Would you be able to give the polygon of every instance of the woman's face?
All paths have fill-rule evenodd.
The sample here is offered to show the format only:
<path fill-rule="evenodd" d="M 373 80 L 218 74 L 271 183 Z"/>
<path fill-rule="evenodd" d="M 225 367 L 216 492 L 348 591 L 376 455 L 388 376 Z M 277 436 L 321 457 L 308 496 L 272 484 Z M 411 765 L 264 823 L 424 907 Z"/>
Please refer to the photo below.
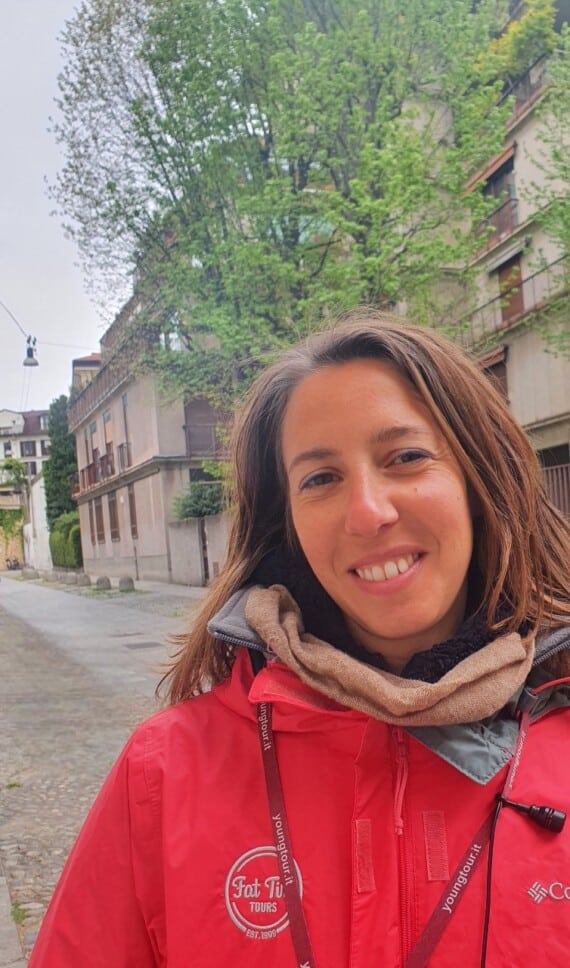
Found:
<path fill-rule="evenodd" d="M 371 652 L 380 652 L 394 671 L 400 671 L 412 655 L 448 638 L 457 630 L 465 614 L 467 572 L 472 552 L 472 524 L 464 475 L 426 407 L 389 364 L 363 359 L 323 368 L 305 378 L 295 389 L 287 406 L 282 429 L 282 452 L 288 480 L 291 515 L 297 538 L 316 577 L 341 610 L 355 639 Z"/>

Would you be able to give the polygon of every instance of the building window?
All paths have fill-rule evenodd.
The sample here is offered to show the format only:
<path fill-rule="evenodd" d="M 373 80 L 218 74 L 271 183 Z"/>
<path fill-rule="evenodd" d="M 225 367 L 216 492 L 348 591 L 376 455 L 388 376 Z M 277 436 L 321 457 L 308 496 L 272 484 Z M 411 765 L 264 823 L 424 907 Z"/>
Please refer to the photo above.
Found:
<path fill-rule="evenodd" d="M 92 545 L 95 545 L 96 541 L 95 521 L 94 516 L 93 501 L 89 501 L 88 504 L 89 520 L 90 536 Z"/>
<path fill-rule="evenodd" d="M 43 431 L 47 431 L 49 428 L 49 414 L 44 414 L 40 416 L 40 429 Z"/>
<path fill-rule="evenodd" d="M 89 463 L 94 462 L 98 453 L 98 444 L 97 425 L 96 420 L 90 424 L 89 430 L 90 440 L 90 458 Z"/>
<path fill-rule="evenodd" d="M 94 500 L 95 523 L 96 527 L 96 537 L 98 543 L 105 543 L 105 535 L 103 513 L 101 496 Z"/>
<path fill-rule="evenodd" d="M 134 484 L 128 484 L 128 498 L 130 521 L 131 536 L 134 538 L 138 537 L 136 506 L 134 488 Z"/>
<path fill-rule="evenodd" d="M 501 297 L 501 316 L 503 323 L 508 323 L 523 314 L 524 309 L 521 262 L 521 256 L 519 254 L 504 263 L 498 268 L 497 272 Z"/>
<path fill-rule="evenodd" d="M 26 474 L 28 478 L 35 476 L 37 473 L 37 461 L 28 461 L 24 462 L 26 470 Z"/>
<path fill-rule="evenodd" d="M 21 441 L 20 445 L 21 455 L 23 457 L 36 457 L 36 443 L 35 439 L 30 441 Z"/>
<path fill-rule="evenodd" d="M 500 237 L 513 231 L 518 223 L 518 201 L 516 195 L 514 167 L 514 158 L 512 155 L 508 160 L 489 176 L 483 190 L 484 196 L 495 200 L 496 206 L 484 224 L 492 227 L 493 231 L 491 238 L 495 235 Z"/>
<path fill-rule="evenodd" d="M 48 456 L 49 454 L 49 440 L 45 439 L 41 439 L 41 455 L 44 456 Z"/>
<path fill-rule="evenodd" d="M 120 535 L 117 510 L 116 493 L 115 491 L 108 493 L 108 505 L 111 541 L 120 541 Z"/>
<path fill-rule="evenodd" d="M 12 455 L 12 446 L 11 441 L 6 441 L 8 442 L 4 442 L 4 457 L 11 457 Z"/>
<path fill-rule="evenodd" d="M 504 397 L 508 401 L 507 362 L 507 357 L 508 347 L 504 345 L 495 347 L 495 349 L 478 359 L 479 366 L 492 383 Z"/>

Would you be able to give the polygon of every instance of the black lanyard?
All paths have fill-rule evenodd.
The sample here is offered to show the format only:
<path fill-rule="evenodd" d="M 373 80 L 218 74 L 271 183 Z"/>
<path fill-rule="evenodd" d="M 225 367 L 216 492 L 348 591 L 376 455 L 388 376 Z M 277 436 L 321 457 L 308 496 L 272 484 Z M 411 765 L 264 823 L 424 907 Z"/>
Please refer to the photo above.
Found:
<path fill-rule="evenodd" d="M 271 703 L 260 703 L 257 707 L 258 729 L 275 844 L 284 890 L 284 895 L 289 917 L 290 929 L 298 968 L 317 968 L 303 909 L 293 856 L 273 736 Z M 446 886 L 433 913 L 405 963 L 405 968 L 423 968 L 440 940 L 467 889 L 488 845 L 497 809 L 495 805 L 468 846 Z M 503 790 L 502 798 L 509 797 L 519 765 L 530 722 L 530 709 L 523 711 L 516 745 Z"/>

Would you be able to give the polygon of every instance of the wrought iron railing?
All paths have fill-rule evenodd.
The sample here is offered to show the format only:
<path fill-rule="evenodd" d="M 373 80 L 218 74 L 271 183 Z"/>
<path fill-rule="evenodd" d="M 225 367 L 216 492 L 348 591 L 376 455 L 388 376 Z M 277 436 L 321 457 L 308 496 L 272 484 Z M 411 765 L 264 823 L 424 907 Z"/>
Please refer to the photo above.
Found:
<path fill-rule="evenodd" d="M 529 313 L 540 309 L 556 296 L 561 295 L 567 287 L 569 262 L 566 256 L 540 269 L 523 280 L 506 288 L 500 294 L 481 305 L 458 321 L 458 340 L 468 348 L 509 327 Z M 511 302 L 516 294 L 520 295 L 521 312 L 515 313 L 503 311 Z"/>

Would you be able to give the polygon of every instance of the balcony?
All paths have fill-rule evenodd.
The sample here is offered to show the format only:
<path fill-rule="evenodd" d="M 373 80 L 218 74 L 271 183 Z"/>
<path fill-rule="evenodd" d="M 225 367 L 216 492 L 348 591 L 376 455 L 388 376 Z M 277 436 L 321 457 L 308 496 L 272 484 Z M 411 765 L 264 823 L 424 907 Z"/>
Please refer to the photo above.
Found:
<path fill-rule="evenodd" d="M 505 288 L 502 293 L 477 308 L 471 313 L 458 320 L 458 326 L 462 328 L 458 337 L 460 343 L 469 349 L 512 326 L 531 312 L 544 308 L 551 299 L 562 294 L 566 290 L 568 273 L 568 258 L 562 257 L 523 280 Z"/>
<path fill-rule="evenodd" d="M 72 491 L 71 492 L 74 497 L 82 493 L 116 475 L 114 455 L 112 446 L 110 444 L 105 454 L 101 454 L 96 450 L 93 451 L 93 461 L 79 471 L 77 482 L 72 481 L 71 485 Z M 73 490 L 74 486 L 77 490 Z"/>
<path fill-rule="evenodd" d="M 566 516 L 570 517 L 570 463 L 551 467 L 543 468 L 544 481 L 547 494 L 551 502 Z"/>
<path fill-rule="evenodd" d="M 513 112 L 509 121 L 509 125 L 513 124 L 536 100 L 544 87 L 546 79 L 546 67 L 548 58 L 545 54 L 537 60 L 520 78 L 510 83 L 505 90 L 500 103 L 509 98 L 513 98 Z"/>
<path fill-rule="evenodd" d="M 79 494 L 81 490 L 80 482 L 79 477 L 79 472 L 75 472 L 70 478 L 70 493 L 72 498 L 76 498 Z"/>
<path fill-rule="evenodd" d="M 509 197 L 494 210 L 487 219 L 484 220 L 476 230 L 476 236 L 484 235 L 485 237 L 481 247 L 481 251 L 491 248 L 503 240 L 505 236 L 510 235 L 518 225 L 518 199 L 515 197 Z"/>

